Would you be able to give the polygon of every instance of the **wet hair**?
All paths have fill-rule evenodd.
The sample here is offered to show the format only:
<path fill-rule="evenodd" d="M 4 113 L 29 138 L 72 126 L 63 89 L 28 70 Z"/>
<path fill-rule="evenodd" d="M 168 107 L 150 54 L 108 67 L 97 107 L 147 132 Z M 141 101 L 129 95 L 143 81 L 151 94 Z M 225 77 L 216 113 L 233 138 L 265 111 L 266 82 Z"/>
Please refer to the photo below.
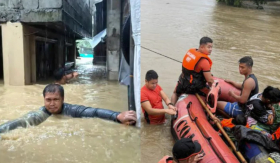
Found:
<path fill-rule="evenodd" d="M 45 94 L 48 93 L 53 93 L 58 92 L 63 99 L 64 95 L 64 90 L 62 86 L 58 84 L 50 84 L 46 86 L 43 91 L 43 95 L 45 98 Z"/>
<path fill-rule="evenodd" d="M 232 123 L 236 125 L 241 125 L 245 126 L 247 122 L 247 120 L 245 116 L 241 114 L 237 115 L 233 120 Z"/>
<path fill-rule="evenodd" d="M 158 75 L 154 70 L 150 70 L 148 71 L 147 71 L 145 79 L 148 81 L 150 81 L 154 79 L 158 79 Z"/>
<path fill-rule="evenodd" d="M 239 61 L 239 63 L 245 63 L 248 67 L 252 67 L 253 65 L 253 60 L 251 56 L 244 56 L 246 57 L 242 57 Z"/>
<path fill-rule="evenodd" d="M 270 100 L 271 103 L 276 103 L 280 102 L 280 90 L 277 88 L 275 88 L 271 86 L 267 86 L 264 90 L 262 94 L 263 97 Z"/>
<path fill-rule="evenodd" d="M 211 38 L 207 37 L 202 37 L 200 40 L 200 45 L 206 44 L 209 43 L 213 43 L 213 40 Z"/>
<path fill-rule="evenodd" d="M 58 68 L 58 69 L 54 71 L 54 78 L 56 81 L 60 81 L 63 77 L 65 74 L 64 68 Z"/>

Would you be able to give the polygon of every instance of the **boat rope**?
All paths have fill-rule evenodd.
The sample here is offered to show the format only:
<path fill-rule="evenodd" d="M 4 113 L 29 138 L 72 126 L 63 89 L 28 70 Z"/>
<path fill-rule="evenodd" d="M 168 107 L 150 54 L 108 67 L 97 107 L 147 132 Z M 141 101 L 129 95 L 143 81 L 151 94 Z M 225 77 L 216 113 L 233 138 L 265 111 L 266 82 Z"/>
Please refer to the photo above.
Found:
<path fill-rule="evenodd" d="M 188 113 L 191 120 L 195 122 L 196 125 L 200 131 L 200 132 L 204 138 L 208 141 L 212 149 L 216 155 L 221 161 L 221 162 L 226 163 L 226 161 L 220 157 L 220 156 L 214 148 L 211 142 L 212 137 L 206 137 L 203 132 L 199 126 L 197 122 L 198 117 L 192 118 L 192 117 L 189 110 L 192 103 L 193 102 L 189 102 L 186 108 L 187 108 Z"/>
<path fill-rule="evenodd" d="M 140 47 L 149 51 L 162 56 L 177 62 L 182 63 L 181 61 L 175 59 L 162 54 L 158 52 L 152 50 L 148 48 L 142 46 Z"/>

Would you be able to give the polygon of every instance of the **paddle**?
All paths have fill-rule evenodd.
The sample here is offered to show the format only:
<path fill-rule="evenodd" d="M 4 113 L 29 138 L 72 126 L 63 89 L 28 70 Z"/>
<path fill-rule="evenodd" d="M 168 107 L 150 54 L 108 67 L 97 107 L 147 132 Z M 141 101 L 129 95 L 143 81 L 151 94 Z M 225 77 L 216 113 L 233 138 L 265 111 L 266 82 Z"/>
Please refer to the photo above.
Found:
<path fill-rule="evenodd" d="M 238 151 L 237 150 L 234 144 L 231 140 L 227 134 L 224 130 L 220 123 L 219 123 L 211 112 L 208 108 L 205 103 L 197 93 L 195 94 L 201 104 L 206 111 L 209 115 L 210 117 L 214 122 L 220 130 L 226 139 L 229 143 L 232 148 L 242 163 L 247 163 L 247 162 L 241 153 Z"/>

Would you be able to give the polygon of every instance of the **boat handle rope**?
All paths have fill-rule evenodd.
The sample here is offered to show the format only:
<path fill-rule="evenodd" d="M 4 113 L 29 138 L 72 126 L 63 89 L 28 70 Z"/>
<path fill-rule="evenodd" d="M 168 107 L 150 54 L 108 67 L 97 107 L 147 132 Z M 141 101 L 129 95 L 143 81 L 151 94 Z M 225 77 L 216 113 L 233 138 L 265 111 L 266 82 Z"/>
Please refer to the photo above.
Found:
<path fill-rule="evenodd" d="M 194 120 L 192 120 L 192 118 L 189 110 L 192 103 L 193 102 L 189 102 L 187 106 L 187 110 L 190 118 L 193 122 L 194 121 L 196 125 L 200 131 L 200 132 L 204 138 L 208 141 L 210 146 L 216 155 L 220 160 L 221 162 L 226 163 L 226 161 L 220 157 L 218 153 L 214 148 L 211 139 L 212 141 L 212 137 L 206 137 L 199 126 L 197 122 L 198 117 L 195 117 Z"/>
<path fill-rule="evenodd" d="M 240 152 L 241 151 L 238 151 L 236 147 L 227 134 L 224 130 L 220 123 L 221 122 L 219 122 L 215 120 L 214 121 L 214 116 L 206 105 L 205 103 L 197 93 L 195 94 L 200 103 L 204 109 L 210 116 L 212 120 L 213 120 L 224 136 L 232 148 L 234 152 L 235 152 L 237 156 L 240 160 L 240 162 L 244 163 L 248 163 L 247 162 L 243 156 Z"/>
<path fill-rule="evenodd" d="M 164 57 L 172 60 L 177 62 L 182 63 L 182 62 L 167 56 L 160 53 L 152 50 L 148 48 L 141 46 L 141 48 L 145 49 L 156 54 L 160 55 Z"/>
<path fill-rule="evenodd" d="M 192 102 L 189 102 L 187 106 L 187 109 L 189 116 L 192 121 L 196 121 L 197 119 L 197 117 L 193 118 L 192 117 L 189 111 L 190 107 L 192 104 Z"/>
<path fill-rule="evenodd" d="M 185 120 L 184 120 L 180 122 L 179 123 L 177 126 L 177 132 L 180 132 L 182 130 L 179 130 L 180 125 L 181 125 L 185 122 L 187 125 L 187 121 Z"/>

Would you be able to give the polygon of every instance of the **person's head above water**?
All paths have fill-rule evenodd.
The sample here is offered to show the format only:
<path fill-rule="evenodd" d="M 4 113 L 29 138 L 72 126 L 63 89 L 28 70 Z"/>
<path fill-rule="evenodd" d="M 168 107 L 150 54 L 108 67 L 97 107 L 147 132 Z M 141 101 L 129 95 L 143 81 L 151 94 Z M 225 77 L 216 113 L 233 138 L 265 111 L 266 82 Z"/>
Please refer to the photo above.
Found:
<path fill-rule="evenodd" d="M 200 160 L 203 159 L 203 151 L 201 146 L 197 141 L 193 142 L 191 138 L 182 138 L 175 143 L 172 150 L 173 156 L 174 161 L 175 161 L 178 163 L 186 163 L 190 162 L 195 163 Z"/>
<path fill-rule="evenodd" d="M 263 99 L 262 99 L 264 103 L 268 104 L 272 104 L 279 103 L 280 101 L 280 90 L 277 88 L 275 88 L 271 86 L 267 86 L 264 90 L 262 94 Z"/>
<path fill-rule="evenodd" d="M 199 47 L 198 51 L 199 51 L 204 54 L 209 55 L 211 54 L 213 45 L 213 40 L 211 38 L 207 37 L 202 37 L 200 40 Z"/>
<path fill-rule="evenodd" d="M 64 68 L 57 68 L 59 69 L 55 70 L 54 75 L 55 82 L 61 84 L 65 84 L 66 82 L 66 78 Z"/>
<path fill-rule="evenodd" d="M 251 56 L 244 56 L 246 57 L 242 57 L 239 61 L 239 71 L 241 75 L 243 75 L 250 74 L 252 71 L 253 64 L 253 60 Z"/>
<path fill-rule="evenodd" d="M 44 101 L 45 108 L 51 113 L 53 114 L 60 113 L 61 111 L 64 100 L 64 90 L 62 86 L 58 84 L 50 84 L 46 86 L 43 91 Z"/>
<path fill-rule="evenodd" d="M 155 89 L 158 83 L 158 75 L 154 70 L 151 70 L 147 71 L 145 79 L 145 84 L 148 89 L 153 90 Z"/>

